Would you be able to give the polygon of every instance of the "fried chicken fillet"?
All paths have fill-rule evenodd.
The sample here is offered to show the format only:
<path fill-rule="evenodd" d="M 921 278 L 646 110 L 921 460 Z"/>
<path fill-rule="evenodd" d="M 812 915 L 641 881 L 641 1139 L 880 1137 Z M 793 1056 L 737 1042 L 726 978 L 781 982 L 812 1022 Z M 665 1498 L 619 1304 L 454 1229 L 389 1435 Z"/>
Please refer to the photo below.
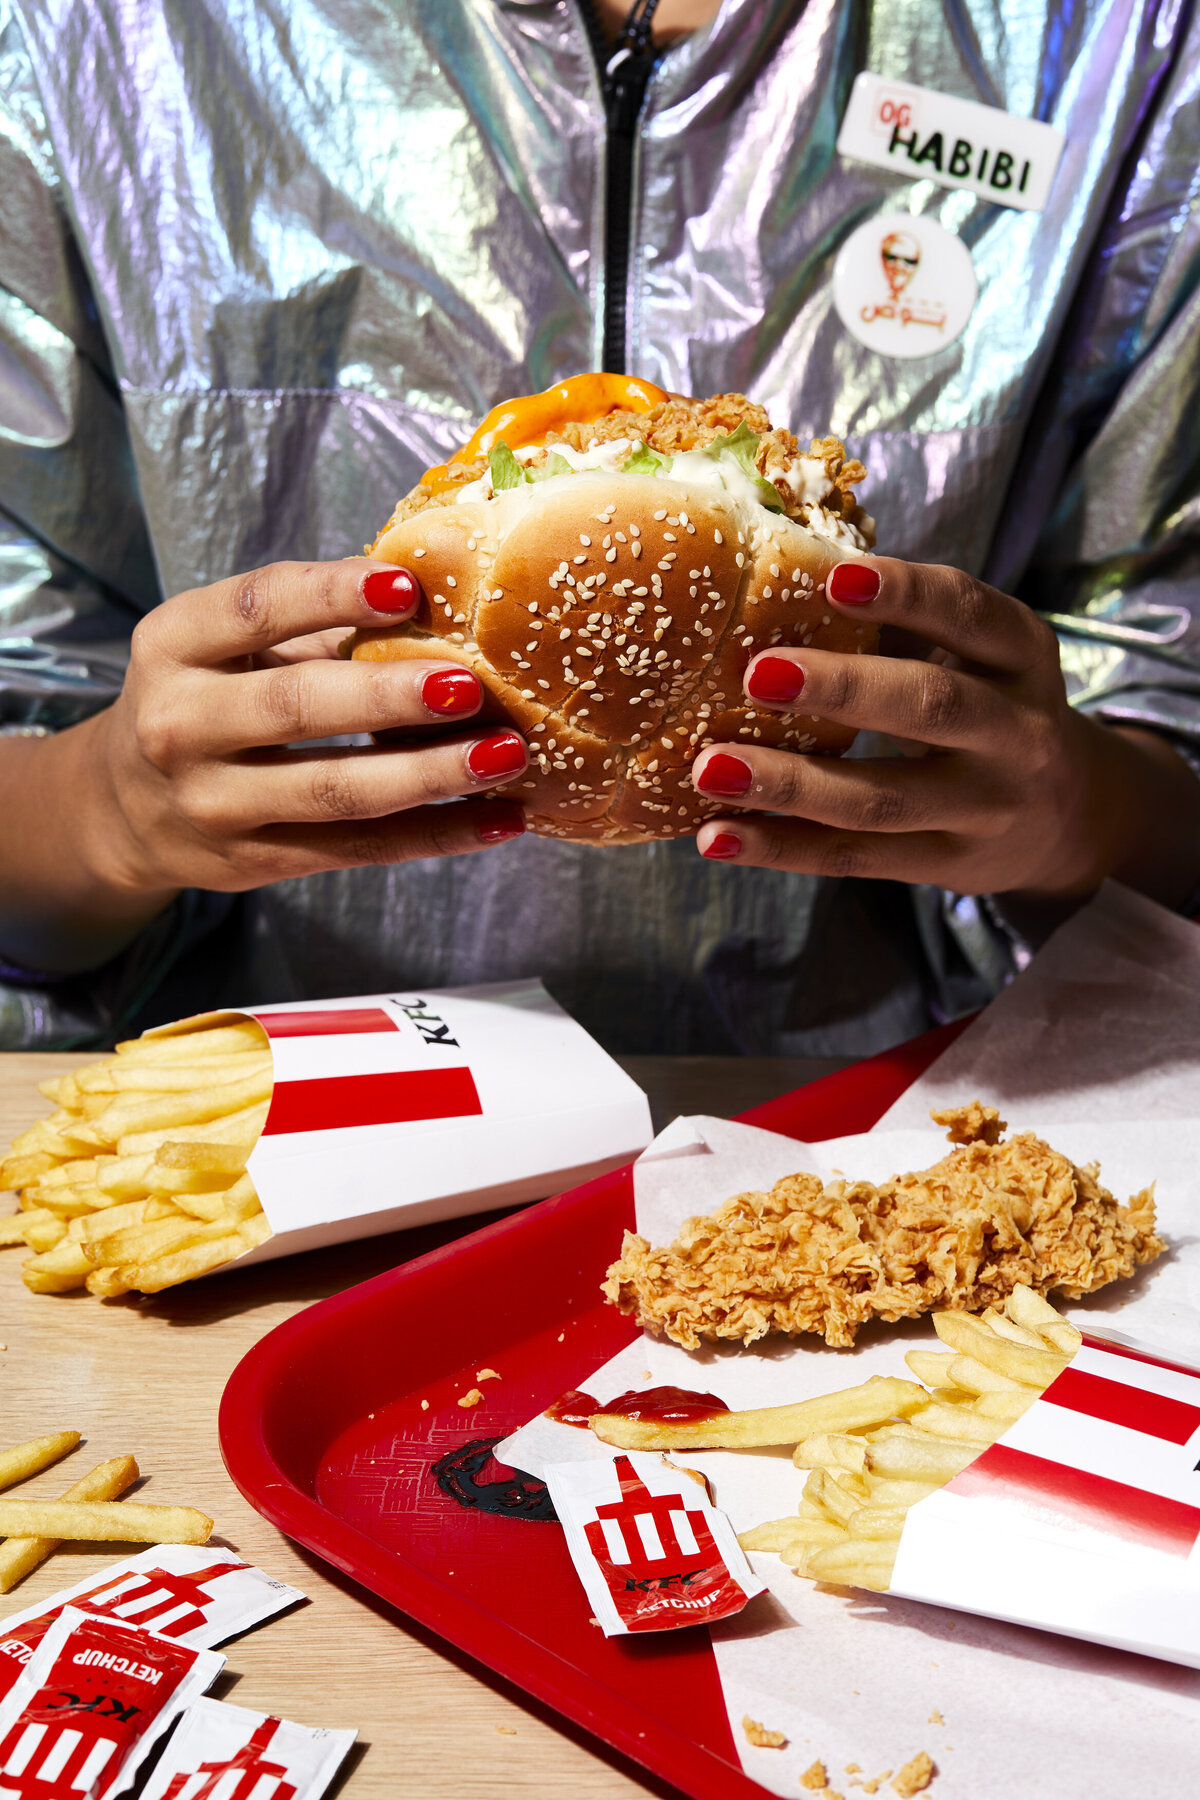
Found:
<path fill-rule="evenodd" d="M 935 1309 L 978 1311 L 1001 1304 L 1017 1283 L 1075 1298 L 1130 1275 L 1167 1247 L 1156 1234 L 1153 1189 L 1144 1189 L 1123 1206 L 1100 1184 L 1097 1164 L 1080 1168 L 1030 1132 L 999 1141 L 1007 1128 L 994 1109 L 977 1101 L 931 1114 L 957 1148 L 928 1170 L 898 1176 L 879 1186 L 797 1174 L 778 1181 L 771 1191 L 736 1195 L 713 1215 L 688 1218 L 674 1244 L 658 1249 L 630 1231 L 602 1287 L 607 1298 L 645 1327 L 693 1350 L 704 1340 L 733 1339 L 748 1345 L 773 1332 L 820 1334 L 831 1347 L 850 1346 L 860 1325 L 873 1317 L 893 1321 Z"/>

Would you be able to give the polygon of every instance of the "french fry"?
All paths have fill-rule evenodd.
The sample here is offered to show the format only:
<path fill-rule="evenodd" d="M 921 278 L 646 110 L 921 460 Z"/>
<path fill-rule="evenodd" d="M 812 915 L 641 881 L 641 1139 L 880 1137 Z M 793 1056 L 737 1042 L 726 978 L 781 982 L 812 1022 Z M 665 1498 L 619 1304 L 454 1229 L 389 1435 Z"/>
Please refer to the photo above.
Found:
<path fill-rule="evenodd" d="M 60 1496 L 63 1501 L 115 1501 L 139 1476 L 138 1466 L 133 1456 L 122 1456 L 101 1463 Z M 0 1544 L 0 1594 L 7 1593 L 59 1547 L 62 1540 L 53 1537 L 31 1536 L 8 1538 Z"/>
<path fill-rule="evenodd" d="M 92 1119 L 90 1128 L 99 1143 L 112 1147 L 133 1136 L 222 1120 L 235 1113 L 268 1099 L 273 1087 L 269 1061 L 256 1074 L 225 1084 L 177 1093 L 118 1096 Z"/>
<path fill-rule="evenodd" d="M 86 1249 L 130 1225 L 169 1218 L 181 1219 L 181 1215 L 171 1202 L 157 1199 L 145 1199 L 116 1204 L 99 1213 L 94 1213 L 71 1221 L 68 1231 L 70 1236 Z"/>
<path fill-rule="evenodd" d="M 141 1095 L 175 1093 L 225 1086 L 271 1070 L 271 1058 L 266 1054 L 241 1053 L 237 1055 L 212 1059 L 206 1062 L 145 1064 L 129 1057 L 94 1070 L 82 1070 L 75 1079 L 82 1095 L 109 1096 L 108 1104 L 116 1096 L 133 1092 Z"/>
<path fill-rule="evenodd" d="M 850 1585 L 878 1591 L 886 1591 L 890 1581 L 899 1539 L 870 1542 L 853 1540 L 815 1552 L 807 1561 L 807 1573 L 814 1579 L 839 1585 Z"/>
<path fill-rule="evenodd" d="M 842 1528 L 830 1521 L 802 1520 L 795 1515 L 783 1519 L 767 1522 L 739 1535 L 737 1540 L 743 1549 L 780 1553 L 793 1543 L 802 1543 L 810 1547 L 840 1541 L 844 1534 Z"/>
<path fill-rule="evenodd" d="M 39 1151 L 27 1154 L 9 1154 L 0 1161 L 0 1190 L 13 1191 L 23 1188 L 56 1168 L 59 1158 L 48 1153 Z"/>
<path fill-rule="evenodd" d="M 37 1091 L 52 1102 L 56 1106 L 64 1105 L 61 1093 L 64 1077 L 52 1077 L 36 1083 Z"/>
<path fill-rule="evenodd" d="M 956 1386 L 961 1390 L 977 1395 L 999 1391 L 1003 1392 L 1036 1391 L 1027 1384 L 1016 1381 L 970 1356 L 957 1356 L 950 1359 Z"/>
<path fill-rule="evenodd" d="M 818 1469 L 811 1472 L 805 1484 L 805 1496 L 821 1508 L 827 1517 L 842 1526 L 846 1526 L 853 1514 L 859 1510 L 861 1499 L 823 1470 Z"/>
<path fill-rule="evenodd" d="M 926 1391 L 913 1382 L 891 1377 L 874 1379 L 856 1387 L 789 1405 L 719 1414 L 693 1422 L 670 1423 L 628 1418 L 613 1414 L 596 1414 L 588 1422 L 600 1440 L 627 1449 L 749 1448 L 794 1443 L 819 1434 L 860 1429 L 912 1411 L 929 1400 Z"/>
<path fill-rule="evenodd" d="M 803 1566 L 814 1551 L 828 1547 L 833 1544 L 845 1542 L 848 1535 L 844 1527 L 830 1520 L 803 1520 L 796 1523 L 786 1543 L 779 1553 L 782 1561 L 794 1567 Z"/>
<path fill-rule="evenodd" d="M 36 1253 L 44 1253 L 54 1248 L 68 1233 L 67 1221 L 45 1209 L 36 1209 L 16 1215 L 23 1223 L 25 1244 Z"/>
<path fill-rule="evenodd" d="M 795 1448 L 792 1460 L 797 1468 L 822 1468 L 830 1471 L 840 1469 L 853 1473 L 862 1473 L 866 1466 L 866 1441 L 844 1433 L 827 1433 L 803 1439 Z"/>
<path fill-rule="evenodd" d="M 905 1357 L 906 1364 L 917 1378 L 931 1388 L 962 1386 L 953 1375 L 951 1366 L 955 1360 L 953 1354 L 924 1350 L 915 1350 L 907 1353 Z"/>
<path fill-rule="evenodd" d="M 0 1489 L 29 1478 L 58 1461 L 81 1441 L 79 1432 L 66 1431 L 28 1440 L 0 1454 Z"/>
<path fill-rule="evenodd" d="M 906 1509 L 937 1490 L 940 1484 L 935 1482 L 925 1482 L 882 1476 L 869 1473 L 867 1477 L 869 1500 L 872 1505 Z"/>
<path fill-rule="evenodd" d="M 851 1539 L 898 1539 L 903 1528 L 906 1509 L 865 1505 L 857 1510 L 847 1522 L 847 1530 Z"/>
<path fill-rule="evenodd" d="M 168 1142 L 210 1142 L 244 1145 L 248 1152 L 257 1141 L 266 1120 L 268 1108 L 267 1104 L 258 1104 L 233 1114 L 192 1125 L 132 1133 L 118 1140 L 117 1149 L 121 1156 L 146 1151 L 155 1151 Z"/>
<path fill-rule="evenodd" d="M 871 1444 L 868 1453 L 868 1469 L 871 1474 L 943 1485 L 975 1459 L 981 1447 L 977 1442 L 963 1439 L 940 1439 L 924 1433 L 898 1431 L 885 1434 Z"/>
<path fill-rule="evenodd" d="M 990 1308 L 980 1317 L 998 1337 L 1034 1350 L 1043 1350 L 1047 1347 L 1044 1339 L 1036 1332 L 1017 1324 L 1003 1312 L 995 1308 Z"/>
<path fill-rule="evenodd" d="M 965 1313 L 941 1312 L 933 1314 L 934 1327 L 942 1341 L 962 1355 L 971 1357 L 1016 1381 L 1024 1381 L 1041 1389 L 1049 1385 L 1066 1364 L 1063 1357 L 1046 1349 L 1032 1349 L 1001 1338 L 983 1321 Z"/>
<path fill-rule="evenodd" d="M 973 1405 L 952 1406 L 936 1402 L 916 1411 L 910 1418 L 914 1427 L 941 1440 L 960 1441 L 986 1447 L 993 1443 L 1001 1433 L 1003 1425 L 997 1421 L 980 1416 Z"/>
<path fill-rule="evenodd" d="M 1010 1390 L 987 1392 L 977 1397 L 973 1404 L 974 1412 L 985 1419 L 996 1421 L 1003 1428 L 1021 1418 L 1038 1396 L 1037 1391 L 1027 1387 L 1016 1387 Z"/>
<path fill-rule="evenodd" d="M 52 1189 L 58 1187 L 72 1187 L 96 1181 L 100 1165 L 96 1159 L 75 1159 L 68 1163 L 57 1165 L 45 1173 L 36 1183 L 38 1189 Z"/>
<path fill-rule="evenodd" d="M 101 1298 L 115 1298 L 130 1292 L 130 1284 L 124 1280 L 119 1270 L 110 1266 L 92 1270 L 86 1278 L 85 1285 L 89 1293 Z"/>
<path fill-rule="evenodd" d="M 107 1204 L 106 1199 L 94 1185 L 76 1187 L 59 1185 L 54 1187 L 39 1186 L 31 1191 L 31 1197 L 39 1209 L 49 1211 L 64 1221 L 87 1215 L 95 1210 L 97 1204 Z"/>
<path fill-rule="evenodd" d="M 144 1293 L 155 1293 L 210 1272 L 233 1260 L 250 1247 L 238 1232 L 233 1232 L 142 1264 L 125 1267 L 119 1272 L 129 1285 Z"/>
<path fill-rule="evenodd" d="M 151 1261 L 160 1256 L 184 1249 L 194 1243 L 204 1243 L 227 1233 L 229 1228 L 219 1221 L 212 1224 L 192 1219 L 173 1211 L 173 1216 L 147 1221 L 135 1222 L 95 1238 L 81 1246 L 89 1260 L 89 1266 L 120 1266 Z"/>
<path fill-rule="evenodd" d="M 213 1528 L 213 1521 L 195 1508 L 145 1504 L 133 1501 L 87 1502 L 0 1498 L 0 1534 L 9 1537 L 51 1537 L 62 1541 L 202 1544 L 208 1540 Z"/>
<path fill-rule="evenodd" d="M 142 1060 L 152 1064 L 176 1061 L 185 1062 L 195 1057 L 220 1057 L 245 1048 L 261 1050 L 266 1041 L 266 1035 L 261 1026 L 252 1020 L 221 1027 L 205 1027 L 164 1036 L 147 1036 L 118 1043 L 116 1049 L 118 1057 Z"/>
<path fill-rule="evenodd" d="M 247 1157 L 246 1149 L 238 1145 L 215 1143 L 181 1143 L 169 1142 L 162 1145 L 152 1158 L 144 1177 L 147 1190 L 166 1195 L 206 1193 L 213 1190 L 227 1188 L 244 1173 Z"/>
<path fill-rule="evenodd" d="M 114 1156 L 100 1160 L 97 1165 L 97 1186 L 114 1202 L 144 1198 L 147 1192 L 146 1177 L 155 1160 L 155 1152 L 144 1152 L 136 1155 Z"/>
<path fill-rule="evenodd" d="M 22 1280 L 32 1292 L 61 1293 L 83 1286 L 91 1266 L 80 1245 L 66 1236 L 50 1250 L 28 1258 L 22 1266 Z"/>
<path fill-rule="evenodd" d="M 29 1215 L 20 1212 L 0 1218 L 0 1247 L 9 1247 L 26 1244 L 25 1223 Z"/>
<path fill-rule="evenodd" d="M 1017 1287 L 1007 1297 L 1005 1310 L 1013 1321 L 1038 1334 L 1056 1351 L 1071 1357 L 1082 1346 L 1082 1335 L 1078 1328 L 1063 1318 L 1044 1297 L 1025 1287 Z"/>

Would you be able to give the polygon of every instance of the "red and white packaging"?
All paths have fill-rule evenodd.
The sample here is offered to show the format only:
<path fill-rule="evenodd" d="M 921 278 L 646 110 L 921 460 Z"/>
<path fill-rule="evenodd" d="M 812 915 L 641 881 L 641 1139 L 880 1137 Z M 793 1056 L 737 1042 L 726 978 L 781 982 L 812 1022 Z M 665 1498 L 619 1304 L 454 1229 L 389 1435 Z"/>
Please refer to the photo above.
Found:
<path fill-rule="evenodd" d="M 301 1591 L 277 1581 L 228 1551 L 207 1546 L 162 1545 L 150 1548 L 0 1622 L 0 1697 L 12 1688 L 54 1622 L 68 1605 L 88 1614 L 140 1626 L 191 1648 L 210 1649 L 307 1597 Z"/>
<path fill-rule="evenodd" d="M 1066 1369 L 1003 1436 L 941 1490 L 916 1503 L 907 1514 L 890 1586 L 892 1593 L 1200 1667 L 1200 1373 L 1134 1344 L 1085 1335 L 1083 1346 Z"/>
<path fill-rule="evenodd" d="M 606 1637 L 707 1624 L 736 1615 L 764 1586 L 751 1569 L 727 1518 L 709 1503 L 703 1482 L 657 1454 L 630 1452 L 602 1462 L 575 1462 L 546 1466 L 543 1473 L 574 1564 Z"/>
<path fill-rule="evenodd" d="M 355 1741 L 357 1731 L 313 1728 L 209 1699 L 200 1699 L 189 1707 L 140 1796 L 140 1800 L 319 1800 Z"/>
<path fill-rule="evenodd" d="M 0 1703 L 0 1800 L 108 1800 L 127 1789 L 148 1752 L 184 1709 L 205 1692 L 226 1662 L 219 1652 L 194 1649 L 155 1633 L 67 1607 L 44 1635 L 36 1651 Z"/>
<path fill-rule="evenodd" d="M 614 1060 L 532 980 L 468 988 L 373 995 L 208 1015 L 154 1031 L 154 1037 L 243 1017 L 257 1018 L 269 1037 L 276 1081 L 265 1127 L 247 1165 L 274 1236 L 243 1258 L 244 1263 L 543 1197 L 619 1166 L 636 1156 L 653 1135 L 647 1098 Z"/>

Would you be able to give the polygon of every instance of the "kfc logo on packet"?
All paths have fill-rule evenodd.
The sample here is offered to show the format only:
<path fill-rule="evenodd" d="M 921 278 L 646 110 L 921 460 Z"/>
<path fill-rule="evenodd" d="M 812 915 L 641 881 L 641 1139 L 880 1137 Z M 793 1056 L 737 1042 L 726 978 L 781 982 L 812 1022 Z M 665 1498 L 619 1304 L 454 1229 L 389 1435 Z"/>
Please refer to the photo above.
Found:
<path fill-rule="evenodd" d="M 203 1698 L 188 1709 L 140 1800 L 319 1800 L 351 1748 L 357 1735 L 352 1729 L 335 1731 L 313 1728 Z"/>
<path fill-rule="evenodd" d="M 138 1767 L 179 1714 L 213 1682 L 226 1661 L 220 1653 L 194 1649 L 138 1628 L 64 1607 L 0 1703 L 0 1800 L 109 1800 L 130 1785 Z"/>
<path fill-rule="evenodd" d="M 0 1696 L 9 1690 L 49 1629 L 67 1604 L 92 1615 L 139 1626 L 194 1648 L 210 1648 L 307 1597 L 230 1554 L 203 1546 L 155 1546 L 0 1623 Z"/>
<path fill-rule="evenodd" d="M 737 1614 L 765 1585 L 754 1576 L 726 1517 L 709 1503 L 703 1488 L 692 1475 L 656 1455 L 629 1452 L 613 1460 L 552 1465 L 543 1472 L 576 1568 L 606 1636 L 708 1623 Z"/>

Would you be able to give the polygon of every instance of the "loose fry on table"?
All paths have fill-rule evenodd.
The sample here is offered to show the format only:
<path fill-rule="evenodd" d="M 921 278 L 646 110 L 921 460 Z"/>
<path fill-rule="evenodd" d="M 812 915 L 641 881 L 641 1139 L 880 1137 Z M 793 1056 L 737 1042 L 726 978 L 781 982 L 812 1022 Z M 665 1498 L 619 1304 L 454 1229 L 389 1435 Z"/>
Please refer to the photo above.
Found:
<path fill-rule="evenodd" d="M 25 1222 L 28 1215 L 17 1213 L 0 1218 L 0 1247 L 9 1247 L 26 1243 L 25 1232 Z"/>
<path fill-rule="evenodd" d="M 83 1285 L 91 1266 L 80 1245 L 67 1236 L 51 1249 L 28 1258 L 22 1266 L 22 1279 L 31 1291 L 50 1293 L 68 1292 Z"/>
<path fill-rule="evenodd" d="M 134 1501 L 82 1502 L 59 1500 L 15 1499 L 0 1497 L 0 1535 L 11 1537 L 49 1537 L 73 1541 L 201 1544 L 209 1540 L 214 1521 L 194 1508 L 146 1504 Z"/>
<path fill-rule="evenodd" d="M 60 1496 L 63 1501 L 91 1501 L 114 1500 L 139 1478 L 139 1467 L 133 1456 L 121 1456 L 101 1463 Z M 62 1539 L 34 1536 L 9 1538 L 0 1543 L 0 1594 L 7 1593 L 59 1547 Z"/>
<path fill-rule="evenodd" d="M 0 1488 L 5 1488 L 30 1477 L 58 1461 L 80 1442 L 80 1433 L 73 1431 L 64 1431 L 26 1441 L 0 1454 Z"/>
<path fill-rule="evenodd" d="M 600 1413 L 589 1418 L 589 1426 L 602 1441 L 627 1449 L 751 1448 L 787 1444 L 824 1432 L 837 1432 L 878 1424 L 898 1414 L 904 1415 L 928 1401 L 928 1393 L 916 1384 L 899 1378 L 878 1378 L 851 1389 L 789 1405 L 718 1414 L 700 1420 L 676 1423 L 628 1418 L 622 1415 Z"/>

